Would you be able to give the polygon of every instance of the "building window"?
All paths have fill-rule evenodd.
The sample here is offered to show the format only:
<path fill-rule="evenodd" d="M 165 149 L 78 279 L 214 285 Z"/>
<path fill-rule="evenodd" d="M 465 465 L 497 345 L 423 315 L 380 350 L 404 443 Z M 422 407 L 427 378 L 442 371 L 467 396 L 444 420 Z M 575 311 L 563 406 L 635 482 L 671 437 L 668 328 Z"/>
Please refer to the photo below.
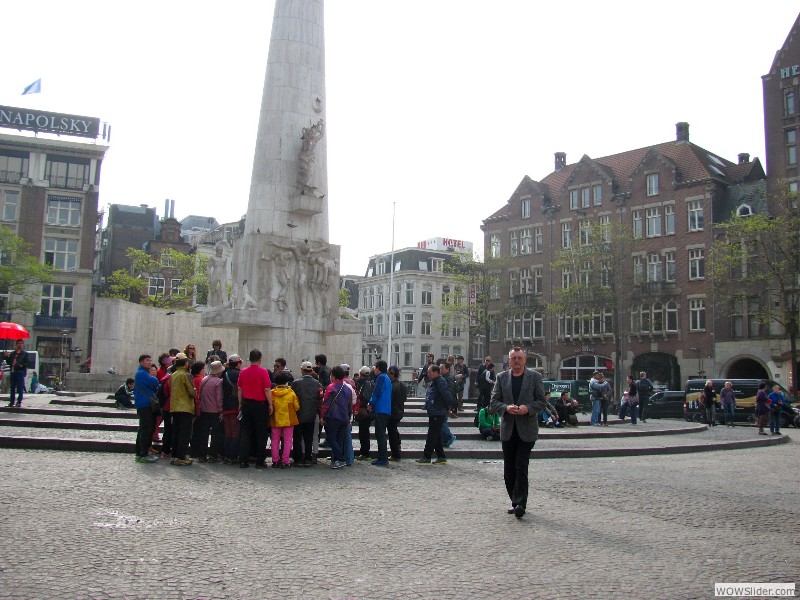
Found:
<path fill-rule="evenodd" d="M 646 237 L 655 237 L 661 235 L 661 221 L 660 208 L 657 207 L 653 208 L 646 209 Z"/>
<path fill-rule="evenodd" d="M 787 116 L 794 115 L 796 112 L 796 102 L 795 93 L 793 88 L 786 88 L 784 91 L 784 115 Z"/>
<path fill-rule="evenodd" d="M 541 312 L 535 312 L 533 315 L 533 327 L 532 336 L 533 338 L 542 339 L 544 336 L 543 330 L 544 318 L 544 314 Z"/>
<path fill-rule="evenodd" d="M 405 343 L 403 346 L 403 367 L 410 367 L 414 365 L 412 365 L 413 357 L 413 344 Z"/>
<path fill-rule="evenodd" d="M 744 301 L 742 297 L 738 297 L 731 300 L 731 336 L 735 338 L 740 338 L 744 337 Z"/>
<path fill-rule="evenodd" d="M 89 159 L 83 159 L 72 157 L 66 157 L 48 156 L 45 168 L 45 179 L 49 181 L 50 187 L 82 190 L 85 185 L 89 184 L 89 167 L 90 163 Z"/>
<path fill-rule="evenodd" d="M 431 330 L 432 317 L 431 313 L 422 313 L 421 322 L 421 335 L 428 336 L 432 335 Z"/>
<path fill-rule="evenodd" d="M 589 219 L 584 219 L 579 221 L 579 243 L 581 246 L 585 246 L 589 245 L 590 241 L 591 229 L 591 223 Z"/>
<path fill-rule="evenodd" d="M 383 318 L 380 314 L 376 316 L 375 321 L 375 331 L 376 335 L 383 335 Z"/>
<path fill-rule="evenodd" d="M 581 189 L 581 207 L 586 208 L 590 207 L 590 187 L 585 187 Z"/>
<path fill-rule="evenodd" d="M 608 369 L 608 365 L 612 364 L 612 360 L 608 356 L 584 354 L 564 359 L 559 366 L 558 379 L 569 381 L 575 380 L 582 381 L 587 381 L 591 379 L 593 372 L 597 371 L 604 372 Z"/>
<path fill-rule="evenodd" d="M 590 284 L 591 274 L 591 270 L 592 264 L 588 261 L 582 262 L 581 269 L 579 275 L 579 284 L 587 288 L 588 288 Z"/>
<path fill-rule="evenodd" d="M 370 287 L 369 291 L 368 304 L 368 308 L 371 310 L 375 308 L 375 289 Z"/>
<path fill-rule="evenodd" d="M 438 258 L 431 258 L 431 268 L 432 272 L 443 272 L 444 268 L 444 259 Z"/>
<path fill-rule="evenodd" d="M 578 199 L 579 189 L 570 189 L 569 192 L 569 204 L 571 210 L 577 210 L 578 206 Z"/>
<path fill-rule="evenodd" d="M 394 318 L 394 335 L 400 336 L 401 332 L 401 318 L 400 313 L 395 313 Z"/>
<path fill-rule="evenodd" d="M 695 200 L 687 203 L 688 219 L 688 231 L 698 231 L 703 229 L 703 206 L 701 200 Z"/>
<path fill-rule="evenodd" d="M 187 296 L 187 288 L 182 285 L 182 279 L 171 279 L 170 295 L 179 296 Z"/>
<path fill-rule="evenodd" d="M 534 227 L 534 253 L 541 253 L 543 250 L 543 230 L 541 226 L 536 226 L 538 227 Z"/>
<path fill-rule="evenodd" d="M 531 232 L 530 228 L 521 230 L 520 235 L 520 255 L 526 255 L 531 254 L 531 250 L 532 246 L 531 241 Z"/>
<path fill-rule="evenodd" d="M 364 289 L 362 293 L 362 299 L 361 308 L 364 310 L 368 309 L 367 308 L 368 295 L 366 289 Z"/>
<path fill-rule="evenodd" d="M 562 289 L 566 289 L 570 287 L 572 282 L 572 274 L 571 270 L 567 269 L 562 269 Z"/>
<path fill-rule="evenodd" d="M 414 282 L 405 282 L 405 304 L 411 305 L 415 304 L 414 295 L 415 297 L 415 286 Z"/>
<path fill-rule="evenodd" d="M 523 219 L 530 218 L 531 214 L 531 203 L 530 199 L 521 199 L 521 216 Z"/>
<path fill-rule="evenodd" d="M 797 163 L 796 131 L 797 130 L 790 130 L 786 132 L 786 161 L 787 165 L 796 165 Z"/>
<path fill-rule="evenodd" d="M 74 271 L 77 267 L 77 262 L 78 240 L 73 240 L 49 238 L 45 238 L 45 245 L 44 260 L 45 264 L 53 266 L 54 269 L 65 271 Z"/>
<path fill-rule="evenodd" d="M 422 305 L 428 306 L 432 305 L 432 287 L 428 284 L 424 284 L 421 294 Z"/>
<path fill-rule="evenodd" d="M 678 332 L 678 306 L 677 302 L 673 300 L 674 301 L 669 301 L 666 305 L 666 332 Z"/>
<path fill-rule="evenodd" d="M 596 207 L 602 204 L 602 184 L 595 184 L 592 189 L 593 189 L 593 203 Z"/>
<path fill-rule="evenodd" d="M 601 277 L 600 282 L 602 287 L 610 288 L 611 284 L 611 275 L 610 260 L 602 260 L 600 265 L 601 273 Z"/>
<path fill-rule="evenodd" d="M 543 290 L 542 288 L 543 278 L 542 267 L 535 267 L 533 270 L 533 294 L 542 294 Z"/>
<path fill-rule="evenodd" d="M 451 289 L 449 285 L 442 285 L 441 306 L 449 306 L 451 301 Z"/>
<path fill-rule="evenodd" d="M 671 251 L 664 254 L 666 266 L 666 275 L 665 280 L 668 282 L 674 282 L 676 279 L 676 269 L 675 252 Z"/>
<path fill-rule="evenodd" d="M 81 199 L 77 197 L 60 196 L 50 195 L 47 199 L 47 225 L 69 226 L 80 227 L 81 205 Z"/>
<path fill-rule="evenodd" d="M 689 301 L 690 331 L 705 331 L 705 299 L 690 299 Z"/>
<path fill-rule="evenodd" d="M 43 316 L 56 317 L 68 317 L 72 316 L 72 310 L 74 294 L 74 286 L 70 285 L 50 284 L 45 284 L 42 288 L 41 310 L 40 314 Z"/>
<path fill-rule="evenodd" d="M 168 248 L 161 252 L 160 257 L 160 267 L 173 268 L 177 266 L 177 261 L 172 249 Z"/>
<path fill-rule="evenodd" d="M 161 277 L 149 277 L 148 288 L 148 296 L 153 297 L 159 296 L 163 296 L 165 292 L 165 278 Z"/>
<path fill-rule="evenodd" d="M 0 183 L 5 183 L 18 184 L 22 178 L 27 177 L 28 171 L 28 161 L 29 154 L 26 152 L 17 152 L 9 150 L 0 150 Z"/>
<path fill-rule="evenodd" d="M 17 221 L 17 209 L 19 201 L 19 191 L 4 190 L 3 195 L 2 220 L 5 221 Z"/>
<path fill-rule="evenodd" d="M 386 272 L 386 262 L 382 260 L 381 260 L 377 262 L 376 267 L 376 275 L 381 276 L 379 275 L 384 275 Z"/>
<path fill-rule="evenodd" d="M 427 355 L 432 353 L 431 345 L 425 344 L 420 346 L 420 364 L 427 364 Z"/>
<path fill-rule="evenodd" d="M 490 299 L 495 300 L 500 299 L 500 280 L 499 276 L 495 275 L 491 277 L 489 287 L 489 293 Z"/>
<path fill-rule="evenodd" d="M 491 234 L 490 238 L 491 258 L 499 258 L 501 255 L 501 243 L 499 234 Z"/>
<path fill-rule="evenodd" d="M 644 269 L 642 257 L 637 255 L 633 257 L 633 270 L 634 284 L 638 285 L 642 283 L 644 278 Z"/>
<path fill-rule="evenodd" d="M 461 325 L 459 320 L 457 320 L 452 324 L 451 335 L 452 337 L 456 338 L 461 336 Z"/>
<path fill-rule="evenodd" d="M 661 255 L 654 253 L 648 255 L 647 266 L 647 282 L 657 282 L 662 281 L 663 277 L 662 264 Z"/>
<path fill-rule="evenodd" d="M 599 217 L 599 222 L 600 240 L 604 243 L 610 243 L 611 239 L 610 224 L 610 215 L 603 215 Z"/>
<path fill-rule="evenodd" d="M 704 249 L 693 249 L 689 251 L 689 280 L 704 279 Z"/>
<path fill-rule="evenodd" d="M 519 274 L 520 280 L 519 282 L 520 286 L 520 294 L 530 294 L 532 291 L 532 286 L 531 269 L 522 269 Z"/>
<path fill-rule="evenodd" d="M 562 248 L 567 249 L 571 248 L 571 222 L 562 222 Z"/>
<path fill-rule="evenodd" d="M 758 337 L 761 335 L 760 306 L 758 297 L 750 297 L 748 300 L 747 310 L 748 308 L 748 335 L 751 337 Z"/>
<path fill-rule="evenodd" d="M 396 365 L 400 364 L 400 345 L 398 344 L 393 344 L 392 347 L 392 352 L 394 359 L 391 363 Z"/>
<path fill-rule="evenodd" d="M 519 294 L 519 276 L 518 272 L 514 271 L 509 271 L 509 294 L 511 298 Z"/>
<path fill-rule="evenodd" d="M 499 341 L 500 326 L 499 321 L 499 317 L 496 315 L 491 315 L 489 318 L 489 333 L 490 341 Z"/>
<path fill-rule="evenodd" d="M 659 195 L 659 173 L 651 173 L 646 175 L 646 186 L 647 184 L 646 195 L 649 196 Z"/>
<path fill-rule="evenodd" d="M 640 210 L 632 210 L 633 235 L 634 239 L 640 239 L 642 236 L 642 216 Z"/>
<path fill-rule="evenodd" d="M 404 335 L 413 335 L 414 315 L 413 313 L 404 313 Z"/>
<path fill-rule="evenodd" d="M 382 286 L 378 286 L 377 289 L 376 298 L 376 302 L 377 308 L 383 308 L 384 304 L 384 287 Z"/>
<path fill-rule="evenodd" d="M 401 284 L 399 283 L 395 283 L 394 286 L 395 287 L 394 292 L 394 306 L 399 306 L 401 303 Z"/>
<path fill-rule="evenodd" d="M 510 256 L 518 256 L 518 235 L 517 231 L 510 231 Z"/>
<path fill-rule="evenodd" d="M 675 234 L 675 211 L 673 205 L 668 205 L 664 207 L 665 219 L 665 235 L 671 235 Z"/>

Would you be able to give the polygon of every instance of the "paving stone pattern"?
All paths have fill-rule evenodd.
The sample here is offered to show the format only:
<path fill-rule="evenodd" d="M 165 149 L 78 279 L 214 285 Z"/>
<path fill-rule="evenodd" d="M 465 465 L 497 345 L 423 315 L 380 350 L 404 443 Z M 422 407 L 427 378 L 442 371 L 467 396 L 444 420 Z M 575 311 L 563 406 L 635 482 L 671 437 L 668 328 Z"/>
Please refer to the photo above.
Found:
<path fill-rule="evenodd" d="M 500 461 L 457 460 L 445 466 L 421 466 L 406 460 L 383 469 L 362 463 L 335 471 L 322 464 L 310 469 L 244 469 L 218 464 L 195 464 L 189 467 L 139 464 L 127 455 L 0 449 L 0 595 L 4 598 L 567 598 L 713 598 L 714 582 L 800 582 L 800 547 L 797 543 L 797 491 L 800 487 L 800 443 L 794 441 L 770 448 L 679 455 L 532 461 L 529 512 L 521 521 L 508 514 Z"/>

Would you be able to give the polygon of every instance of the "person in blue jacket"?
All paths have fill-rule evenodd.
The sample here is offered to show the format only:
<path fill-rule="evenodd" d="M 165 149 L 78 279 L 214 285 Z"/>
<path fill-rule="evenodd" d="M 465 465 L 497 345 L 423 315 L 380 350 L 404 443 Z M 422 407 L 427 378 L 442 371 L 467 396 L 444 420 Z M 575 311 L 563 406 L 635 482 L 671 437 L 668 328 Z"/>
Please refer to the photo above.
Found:
<path fill-rule="evenodd" d="M 139 427 L 136 442 L 136 461 L 147 463 L 156 462 L 159 457 L 149 453 L 152 440 L 154 422 L 150 398 L 155 396 L 159 383 L 157 378 L 150 374 L 152 363 L 151 355 L 144 354 L 139 357 L 139 366 L 134 377 L 134 402 L 139 419 Z"/>
<path fill-rule="evenodd" d="M 376 460 L 372 461 L 372 465 L 385 467 L 389 465 L 387 447 L 387 428 L 391 413 L 391 396 L 392 390 L 391 381 L 387 375 L 388 365 L 386 361 L 380 360 L 374 364 L 374 372 L 376 376 L 372 393 L 369 402 L 369 411 L 375 415 L 375 431 L 378 450 L 378 456 Z"/>
<path fill-rule="evenodd" d="M 426 396 L 425 405 L 428 416 L 428 428 L 423 456 L 415 461 L 420 464 L 428 464 L 443 465 L 447 463 L 442 440 L 442 427 L 449 412 L 452 400 L 451 392 L 447 383 L 440 375 L 440 365 L 430 365 L 428 369 L 429 384 Z M 436 460 L 431 463 L 431 458 L 435 451 L 437 456 Z"/>

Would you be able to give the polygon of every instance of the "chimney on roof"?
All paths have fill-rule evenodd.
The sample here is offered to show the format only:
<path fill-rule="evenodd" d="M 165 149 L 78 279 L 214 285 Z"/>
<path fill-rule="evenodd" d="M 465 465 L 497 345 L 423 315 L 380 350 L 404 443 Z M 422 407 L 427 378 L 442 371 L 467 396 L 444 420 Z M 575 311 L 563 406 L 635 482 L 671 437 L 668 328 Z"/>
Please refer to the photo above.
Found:
<path fill-rule="evenodd" d="M 676 142 L 689 142 L 689 124 L 686 122 L 680 122 L 676 124 Z"/>
<path fill-rule="evenodd" d="M 750 161 L 750 157 L 749 153 L 739 153 L 738 156 L 738 164 L 748 164 Z"/>
<path fill-rule="evenodd" d="M 563 169 L 566 165 L 566 152 L 555 152 L 554 157 L 555 155 L 555 165 L 554 163 L 555 172 L 558 172 Z"/>

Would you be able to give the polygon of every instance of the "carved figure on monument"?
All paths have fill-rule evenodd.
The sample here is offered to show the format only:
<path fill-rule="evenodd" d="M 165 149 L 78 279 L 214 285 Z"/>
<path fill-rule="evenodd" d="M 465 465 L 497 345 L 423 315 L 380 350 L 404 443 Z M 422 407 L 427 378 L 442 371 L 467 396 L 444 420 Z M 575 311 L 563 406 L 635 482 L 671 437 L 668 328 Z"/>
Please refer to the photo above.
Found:
<path fill-rule="evenodd" d="M 324 135 L 325 128 L 323 119 L 320 119 L 316 124 L 310 127 L 304 127 L 302 137 L 302 146 L 298 156 L 298 174 L 297 181 L 302 194 L 314 196 L 318 198 L 324 197 L 325 193 L 312 184 L 312 173 L 313 167 L 316 163 L 315 149 L 318 142 Z"/>
<path fill-rule="evenodd" d="M 358 312 L 354 309 L 347 307 L 340 307 L 339 312 L 340 317 L 346 319 L 358 320 L 359 318 Z"/>
<path fill-rule="evenodd" d="M 208 265 L 208 283 L 209 287 L 208 294 L 208 307 L 224 306 L 226 302 L 227 270 L 227 258 L 223 256 L 223 247 L 222 243 L 218 243 L 215 248 L 215 255 L 209 258 Z"/>
<path fill-rule="evenodd" d="M 236 309 L 238 306 L 239 293 L 238 286 L 234 283 L 231 288 L 230 299 L 225 304 L 225 308 Z"/>
<path fill-rule="evenodd" d="M 296 270 L 295 277 L 296 281 L 297 299 L 300 311 L 304 311 L 306 306 L 306 298 L 309 285 L 308 276 L 308 272 L 309 268 L 313 268 L 314 254 L 326 251 L 327 247 L 321 247 L 316 249 L 312 249 L 307 239 L 302 242 L 299 242 L 295 245 L 288 245 L 272 241 L 271 244 L 279 248 L 289 251 L 294 257 L 296 261 Z"/>
<path fill-rule="evenodd" d="M 272 301 L 276 303 L 279 310 L 284 311 L 287 305 L 287 296 L 289 283 L 291 278 L 290 262 L 293 258 L 292 252 L 284 252 L 279 250 L 269 257 L 262 253 L 260 259 L 266 261 L 272 260 L 274 263 L 273 273 L 278 286 L 277 293 L 271 293 L 269 296 Z"/>
<path fill-rule="evenodd" d="M 338 260 L 320 256 L 314 262 L 314 271 L 313 280 L 314 282 L 326 285 L 330 285 L 331 281 L 331 274 L 335 277 L 338 272 Z"/>
<path fill-rule="evenodd" d="M 242 286 L 242 300 L 241 309 L 246 310 L 253 310 L 257 309 L 257 304 L 253 297 L 249 295 L 249 290 L 247 284 L 247 280 L 244 280 Z"/>

